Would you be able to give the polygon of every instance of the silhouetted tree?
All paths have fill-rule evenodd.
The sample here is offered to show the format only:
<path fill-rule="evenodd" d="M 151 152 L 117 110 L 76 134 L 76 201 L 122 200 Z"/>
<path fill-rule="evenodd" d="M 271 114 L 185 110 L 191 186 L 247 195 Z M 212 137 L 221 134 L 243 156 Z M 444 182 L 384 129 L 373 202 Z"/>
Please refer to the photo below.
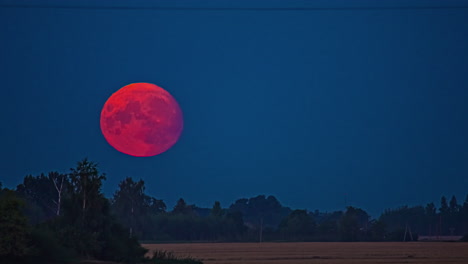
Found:
<path fill-rule="evenodd" d="M 151 197 L 145 194 L 145 188 L 144 181 L 140 179 L 139 181 L 135 182 L 132 178 L 128 177 L 119 183 L 119 189 L 114 194 L 112 201 L 112 208 L 118 219 L 124 226 L 128 228 L 130 236 L 135 236 L 141 239 L 150 239 L 151 234 L 150 230 L 154 228 L 151 223 L 151 218 L 155 215 L 160 214 L 165 212 L 166 206 L 164 202 L 153 197 Z"/>
<path fill-rule="evenodd" d="M 457 231 L 463 229 L 463 225 L 461 223 L 461 216 L 462 214 L 460 213 L 461 207 L 458 203 L 456 197 L 453 195 L 449 203 L 448 216 L 446 221 L 447 223 L 448 231 L 450 235 L 454 235 Z"/>
<path fill-rule="evenodd" d="M 25 209 L 26 214 L 33 224 L 40 223 L 57 215 L 57 195 L 52 180 L 44 174 L 35 177 L 31 175 L 27 175 L 23 180 L 23 183 L 17 186 L 16 191 L 19 195 L 21 197 L 27 201 Z"/>
<path fill-rule="evenodd" d="M 230 206 L 229 211 L 232 212 L 238 212 L 242 213 L 245 222 L 250 226 L 259 229 L 261 224 L 264 227 L 269 227 L 276 228 L 282 220 L 290 214 L 291 209 L 282 206 L 277 199 L 273 196 L 264 197 L 266 195 L 260 195 L 247 199 L 238 199 L 235 203 Z"/>
<path fill-rule="evenodd" d="M 113 210 L 122 223 L 129 228 L 129 235 L 132 236 L 136 225 L 141 221 L 141 218 L 147 216 L 149 205 L 146 203 L 147 201 L 146 195 L 144 193 L 144 181 L 140 179 L 138 182 L 133 181 L 133 179 L 128 177 L 119 183 L 119 188 L 114 194 L 112 202 L 113 206 Z"/>
<path fill-rule="evenodd" d="M 215 201 L 215 202 L 212 209 L 211 210 L 210 215 L 214 216 L 215 217 L 220 217 L 224 214 L 219 201 Z"/>
<path fill-rule="evenodd" d="M 448 208 L 447 200 L 445 196 L 442 196 L 441 199 L 439 211 L 442 215 L 447 215 L 449 211 L 449 206 Z"/>
<path fill-rule="evenodd" d="M 458 205 L 456 197 L 453 195 L 449 203 L 449 207 L 448 212 L 453 215 L 457 214 L 459 211 L 459 205 Z"/>
<path fill-rule="evenodd" d="M 61 215 L 60 214 L 62 204 L 63 194 L 65 191 L 68 185 L 68 181 L 67 176 L 66 174 L 61 174 L 57 172 L 50 172 L 48 176 L 51 181 L 52 181 L 56 191 L 56 197 L 53 201 L 56 207 L 55 211 L 57 216 Z"/>
<path fill-rule="evenodd" d="M 447 200 L 445 196 L 442 196 L 441 198 L 439 212 L 440 212 L 439 217 L 439 234 L 442 235 L 447 235 L 449 232 L 449 227 L 448 223 L 449 219 L 449 212 L 450 210 L 448 205 Z"/>
<path fill-rule="evenodd" d="M 98 171 L 96 163 L 84 159 L 78 162 L 76 168 L 70 169 L 70 186 L 67 190 L 67 197 L 64 201 L 62 224 L 66 227 L 62 233 L 62 238 L 67 246 L 76 250 L 79 255 L 89 257 L 94 256 L 102 249 L 99 242 L 99 238 L 98 234 L 103 230 L 103 226 L 107 219 L 106 218 L 109 214 L 109 204 L 101 192 L 102 181 L 105 180 L 105 176 Z"/>
<path fill-rule="evenodd" d="M 299 241 L 311 240 L 315 232 L 316 225 L 313 218 L 308 214 L 306 210 L 293 210 L 291 214 L 280 223 L 278 230 L 282 235 L 285 239 Z"/>
<path fill-rule="evenodd" d="M 166 205 L 163 200 L 160 200 L 153 197 L 147 197 L 149 200 L 149 209 L 151 214 L 161 214 L 166 212 Z"/>
<path fill-rule="evenodd" d="M 369 221 L 369 215 L 362 209 L 349 206 L 341 219 L 340 224 L 340 229 L 341 237 L 343 241 L 357 241 L 358 239 L 362 239 L 362 236 L 366 235 L 368 227 Z"/>
<path fill-rule="evenodd" d="M 339 231 L 340 231 L 339 225 L 344 212 L 340 211 L 336 211 L 331 213 L 322 213 L 318 212 L 314 212 L 314 217 L 318 225 L 317 230 L 317 240 L 322 241 L 336 241 L 340 239 Z"/>
<path fill-rule="evenodd" d="M 172 211 L 173 214 L 189 215 L 193 213 L 192 206 L 187 205 L 184 199 L 180 198 L 177 202 Z"/>
<path fill-rule="evenodd" d="M 120 225 L 116 223 L 110 212 L 110 203 L 103 195 L 101 191 L 102 182 L 106 177 L 98 171 L 97 164 L 85 159 L 77 163 L 77 167 L 71 169 L 70 178 L 70 186 L 67 197 L 64 203 L 62 223 L 61 238 L 64 244 L 78 252 L 82 256 L 106 260 L 130 262 L 134 263 L 140 261 L 143 257 L 147 250 L 143 249 L 135 238 L 129 237 L 127 232 Z"/>
<path fill-rule="evenodd" d="M 70 192 L 72 201 L 80 208 L 81 212 L 80 214 L 82 218 L 86 218 L 86 214 L 94 208 L 90 204 L 94 205 L 104 198 L 101 192 L 102 181 L 106 179 L 105 175 L 100 173 L 97 168 L 97 164 L 86 159 L 85 159 L 77 163 L 77 167 L 71 169 L 70 178 Z"/>

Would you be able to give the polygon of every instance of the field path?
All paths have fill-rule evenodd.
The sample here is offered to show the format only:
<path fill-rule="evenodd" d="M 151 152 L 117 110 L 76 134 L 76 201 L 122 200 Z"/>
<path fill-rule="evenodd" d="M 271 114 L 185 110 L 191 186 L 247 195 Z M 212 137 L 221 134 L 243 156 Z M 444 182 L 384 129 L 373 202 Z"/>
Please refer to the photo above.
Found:
<path fill-rule="evenodd" d="M 461 264 L 468 264 L 468 243 L 428 242 L 377 242 L 373 243 L 365 242 L 350 243 L 324 242 L 312 242 L 308 243 L 197 243 L 175 244 L 144 244 L 143 246 L 151 250 L 161 250 L 172 251 L 179 257 L 189 256 L 200 259 L 206 264 L 314 264 L 318 263 L 322 264 L 367 263 L 391 263 L 450 264 L 454 263 Z"/>

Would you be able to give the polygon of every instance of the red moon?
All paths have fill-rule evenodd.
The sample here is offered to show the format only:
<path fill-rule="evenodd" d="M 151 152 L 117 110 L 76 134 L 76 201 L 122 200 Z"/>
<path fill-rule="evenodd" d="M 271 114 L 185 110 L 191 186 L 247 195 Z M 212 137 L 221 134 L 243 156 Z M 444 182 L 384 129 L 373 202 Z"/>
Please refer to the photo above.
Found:
<path fill-rule="evenodd" d="M 100 123 L 101 130 L 107 142 L 117 150 L 128 155 L 140 157 L 147 157 L 157 155 L 166 151 L 174 145 L 178 140 L 181 134 L 183 127 L 183 121 L 182 112 L 177 102 L 166 90 L 153 84 L 147 83 L 134 83 L 123 87 L 109 97 L 104 106 L 101 112 Z"/>

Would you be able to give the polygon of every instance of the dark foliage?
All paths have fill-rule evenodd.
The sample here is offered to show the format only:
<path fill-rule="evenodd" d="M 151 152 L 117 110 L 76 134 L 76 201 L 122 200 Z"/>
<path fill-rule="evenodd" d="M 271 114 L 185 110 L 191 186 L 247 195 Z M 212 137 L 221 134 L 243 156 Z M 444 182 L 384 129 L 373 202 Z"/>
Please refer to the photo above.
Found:
<path fill-rule="evenodd" d="M 350 206 L 343 211 L 327 212 L 296 210 L 285 207 L 273 196 L 262 195 L 237 200 L 227 208 L 223 208 L 219 202 L 215 202 L 212 208 L 201 208 L 180 199 L 170 212 L 163 201 L 145 194 L 145 184 L 143 180 L 135 181 L 131 178 L 124 179 L 110 201 L 102 194 L 101 188 L 106 176 L 98 171 L 97 164 L 84 159 L 66 175 L 55 172 L 35 176 L 27 175 L 15 191 L 4 189 L 0 182 L 0 263 L 32 262 L 37 263 L 63 263 L 79 260 L 100 260 L 130 263 L 202 263 L 189 257 L 180 259 L 167 252 L 158 251 L 152 259 L 144 258 L 147 250 L 141 247 L 138 240 L 155 241 L 377 241 L 404 241 L 417 240 L 419 235 L 431 236 L 466 235 L 460 240 L 467 241 L 468 225 L 468 195 L 461 205 L 453 195 L 449 200 L 442 196 L 439 208 L 432 202 L 425 206 L 403 207 L 387 210 L 377 219 L 373 219 L 362 209 Z"/>
<path fill-rule="evenodd" d="M 75 251 L 71 248 L 64 246 L 62 242 L 58 236 L 56 231 L 49 227 L 48 224 L 42 224 L 33 228 L 31 234 L 31 247 L 34 249 L 31 253 L 29 258 L 32 262 L 41 263 L 66 263 L 72 261 L 78 257 Z"/>
<path fill-rule="evenodd" d="M 0 260 L 7 261 L 7 260 L 12 261 L 23 258 L 29 254 L 31 250 L 29 246 L 30 236 L 30 228 L 27 222 L 27 218 L 23 215 L 22 210 L 24 206 L 24 201 L 19 198 L 12 190 L 2 190 L 0 194 Z"/>
<path fill-rule="evenodd" d="M 155 251 L 154 253 L 153 251 L 153 256 L 151 259 L 152 262 L 156 264 L 201 264 L 203 263 L 199 260 L 191 257 L 179 257 L 175 256 L 172 252 L 162 251 Z"/>
<path fill-rule="evenodd" d="M 316 224 L 312 215 L 308 214 L 306 210 L 295 210 L 281 222 L 278 228 L 278 232 L 282 235 L 285 240 L 300 241 L 305 241 L 313 237 L 315 233 L 316 229 Z"/>
<path fill-rule="evenodd" d="M 135 237 L 129 237 L 128 233 L 111 214 L 110 203 L 103 195 L 101 191 L 102 182 L 106 177 L 98 171 L 96 164 L 85 159 L 78 163 L 76 168 L 71 169 L 71 172 L 66 178 L 55 173 L 50 173 L 48 178 L 43 174 L 37 177 L 27 176 L 22 184 L 18 186 L 17 191 L 1 190 L 0 209 L 0 258 L 6 260 L 14 260 L 14 262 L 63 263 L 78 259 L 93 259 L 132 263 L 137 263 L 145 261 L 144 255 L 148 251 L 141 247 Z M 31 216 L 31 210 L 26 209 L 26 213 L 32 221 L 35 226 L 30 226 L 23 212 L 23 200 L 17 197 L 16 192 L 29 206 L 33 205 L 37 208 L 39 216 L 47 216 L 42 218 Z M 65 181 L 67 188 L 62 188 Z M 40 223 L 35 222 L 40 219 Z"/>
<path fill-rule="evenodd" d="M 291 213 L 291 208 L 283 207 L 277 199 L 273 196 L 272 196 L 261 195 L 247 199 L 243 198 L 238 200 L 228 208 L 230 212 L 240 212 L 244 216 L 244 220 L 246 224 L 250 226 L 258 229 L 262 224 L 264 228 L 265 227 L 271 227 L 275 228 L 279 225 L 281 221 Z"/>

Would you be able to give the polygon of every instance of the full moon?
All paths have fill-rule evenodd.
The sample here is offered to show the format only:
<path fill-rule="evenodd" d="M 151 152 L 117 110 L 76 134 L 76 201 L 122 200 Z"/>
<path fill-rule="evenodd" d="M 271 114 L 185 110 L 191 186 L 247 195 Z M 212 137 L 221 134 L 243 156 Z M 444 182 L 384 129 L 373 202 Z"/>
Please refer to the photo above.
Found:
<path fill-rule="evenodd" d="M 101 112 L 100 121 L 101 130 L 107 142 L 117 150 L 128 155 L 140 157 L 147 157 L 157 155 L 166 151 L 174 145 L 178 140 L 181 134 L 183 127 L 183 121 L 182 112 L 176 100 L 164 89 L 156 85 L 148 83 L 134 83 L 123 87 L 110 96 L 106 102 Z"/>

